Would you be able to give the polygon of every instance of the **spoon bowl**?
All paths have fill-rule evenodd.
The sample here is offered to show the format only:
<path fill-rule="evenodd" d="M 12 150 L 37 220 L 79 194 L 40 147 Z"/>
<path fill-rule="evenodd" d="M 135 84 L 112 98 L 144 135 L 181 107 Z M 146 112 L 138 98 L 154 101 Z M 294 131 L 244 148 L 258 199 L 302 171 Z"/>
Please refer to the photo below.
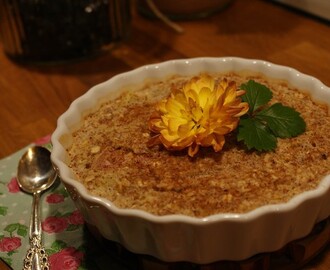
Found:
<path fill-rule="evenodd" d="M 51 162 L 50 157 L 50 151 L 43 147 L 35 146 L 28 149 L 27 151 L 21 158 L 18 165 L 17 178 L 19 186 L 26 192 L 31 193 L 40 192 L 45 190 L 51 186 L 55 182 L 56 178 L 56 173 Z"/>
<path fill-rule="evenodd" d="M 41 225 L 39 215 L 39 201 L 41 192 L 51 187 L 54 183 L 57 177 L 57 175 L 50 158 L 50 151 L 44 147 L 38 146 L 33 146 L 28 149 L 26 153 L 24 153 L 19 162 L 17 172 L 17 180 L 20 188 L 26 192 L 33 194 L 32 211 L 30 221 L 30 228 L 29 233 L 30 247 L 24 260 L 24 270 L 30 269 L 37 270 L 49 270 L 48 256 L 42 244 L 41 229 Z"/>

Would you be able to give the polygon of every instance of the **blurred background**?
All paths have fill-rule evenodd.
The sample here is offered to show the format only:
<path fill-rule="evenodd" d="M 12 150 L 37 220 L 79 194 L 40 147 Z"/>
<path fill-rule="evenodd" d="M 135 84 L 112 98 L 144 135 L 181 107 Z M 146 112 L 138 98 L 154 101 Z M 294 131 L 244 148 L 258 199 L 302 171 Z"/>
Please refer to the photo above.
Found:
<path fill-rule="evenodd" d="M 118 41 L 126 37 L 128 33 L 130 25 L 130 0 L 94 0 L 90 1 L 82 0 L 61 0 L 53 1 L 27 0 L 23 1 L 19 0 L 3 0 L 0 11 L 1 26 L 0 31 L 3 47 L 8 56 L 15 60 L 35 62 L 60 61 L 64 61 L 82 57 L 92 55 Z"/>
<path fill-rule="evenodd" d="M 176 21 L 187 21 L 205 19 L 212 16 L 220 18 L 220 14 L 216 15 L 232 4 L 233 0 L 187 0 L 183 1 L 167 0 L 61 0 L 54 1 L 43 0 L 1 0 L 0 15 L 0 35 L 5 53 L 13 60 L 38 63 L 45 62 L 61 62 L 93 55 L 105 50 L 109 50 L 118 42 L 132 38 L 131 31 L 131 25 L 135 23 L 131 18 L 133 13 L 137 13 L 148 19 L 153 24 L 155 19 L 160 21 L 175 32 L 181 33 L 185 30 Z M 330 20 L 330 2 L 325 0 L 307 0 L 303 1 L 281 0 L 274 0 L 273 3 L 280 3 L 326 20 Z M 222 27 L 230 26 L 230 22 L 223 19 Z M 255 13 L 245 20 L 251 22 L 257 13 Z M 261 29 L 261 25 L 257 27 L 251 25 L 251 30 Z"/>

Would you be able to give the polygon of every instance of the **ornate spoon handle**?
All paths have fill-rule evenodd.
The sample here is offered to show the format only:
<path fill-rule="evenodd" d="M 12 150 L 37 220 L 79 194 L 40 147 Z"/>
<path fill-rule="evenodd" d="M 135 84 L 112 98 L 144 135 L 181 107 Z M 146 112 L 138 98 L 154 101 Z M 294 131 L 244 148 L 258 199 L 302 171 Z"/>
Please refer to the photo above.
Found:
<path fill-rule="evenodd" d="M 49 270 L 50 268 L 48 260 L 48 256 L 45 250 L 42 246 L 41 235 L 41 228 L 39 216 L 39 208 L 40 192 L 35 192 L 33 195 L 32 211 L 31 215 L 29 236 L 30 240 L 30 247 L 25 257 L 24 262 L 23 270 Z"/>
<path fill-rule="evenodd" d="M 45 250 L 41 245 L 41 238 L 36 236 L 34 238 L 30 239 L 31 245 L 31 246 L 28 251 L 24 260 L 24 266 L 23 270 L 49 270 L 50 268 L 48 260 L 48 256 Z"/>

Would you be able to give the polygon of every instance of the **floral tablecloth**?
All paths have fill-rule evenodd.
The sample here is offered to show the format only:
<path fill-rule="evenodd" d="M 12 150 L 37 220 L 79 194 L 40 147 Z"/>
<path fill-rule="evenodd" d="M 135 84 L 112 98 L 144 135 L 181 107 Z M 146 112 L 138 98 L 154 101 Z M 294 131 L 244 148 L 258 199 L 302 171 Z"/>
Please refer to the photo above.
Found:
<path fill-rule="evenodd" d="M 126 263 L 122 263 L 122 260 L 111 254 L 100 245 L 87 230 L 81 215 L 74 205 L 71 199 L 58 178 L 56 185 L 51 189 L 43 193 L 40 202 L 40 211 L 42 220 L 43 242 L 49 257 L 51 270 L 76 270 L 91 269 L 95 270 L 110 269 L 135 269 Z M 17 184 L 16 173 L 18 161 L 29 146 L 1 160 L 0 161 L 0 257 L 15 270 L 20 270 L 23 266 L 23 260 L 29 247 L 29 238 L 28 234 L 32 201 L 32 196 L 22 191 Z M 48 136 L 33 143 L 39 145 L 51 148 L 49 141 L 50 137 Z"/>

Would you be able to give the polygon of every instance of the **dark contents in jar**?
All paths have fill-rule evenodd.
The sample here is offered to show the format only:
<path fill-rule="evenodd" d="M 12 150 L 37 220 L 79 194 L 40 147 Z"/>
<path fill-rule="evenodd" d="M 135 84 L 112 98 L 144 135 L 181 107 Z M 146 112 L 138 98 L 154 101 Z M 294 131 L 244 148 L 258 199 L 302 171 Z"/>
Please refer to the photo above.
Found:
<path fill-rule="evenodd" d="M 53 61 L 64 60 L 83 57 L 99 51 L 103 46 L 111 44 L 122 39 L 127 35 L 130 18 L 130 0 L 18 0 L 13 0 L 3 6 L 0 12 L 3 22 L 2 37 L 6 53 L 10 56 L 18 59 L 38 61 Z M 3 29 L 7 26 L 10 29 Z"/>

